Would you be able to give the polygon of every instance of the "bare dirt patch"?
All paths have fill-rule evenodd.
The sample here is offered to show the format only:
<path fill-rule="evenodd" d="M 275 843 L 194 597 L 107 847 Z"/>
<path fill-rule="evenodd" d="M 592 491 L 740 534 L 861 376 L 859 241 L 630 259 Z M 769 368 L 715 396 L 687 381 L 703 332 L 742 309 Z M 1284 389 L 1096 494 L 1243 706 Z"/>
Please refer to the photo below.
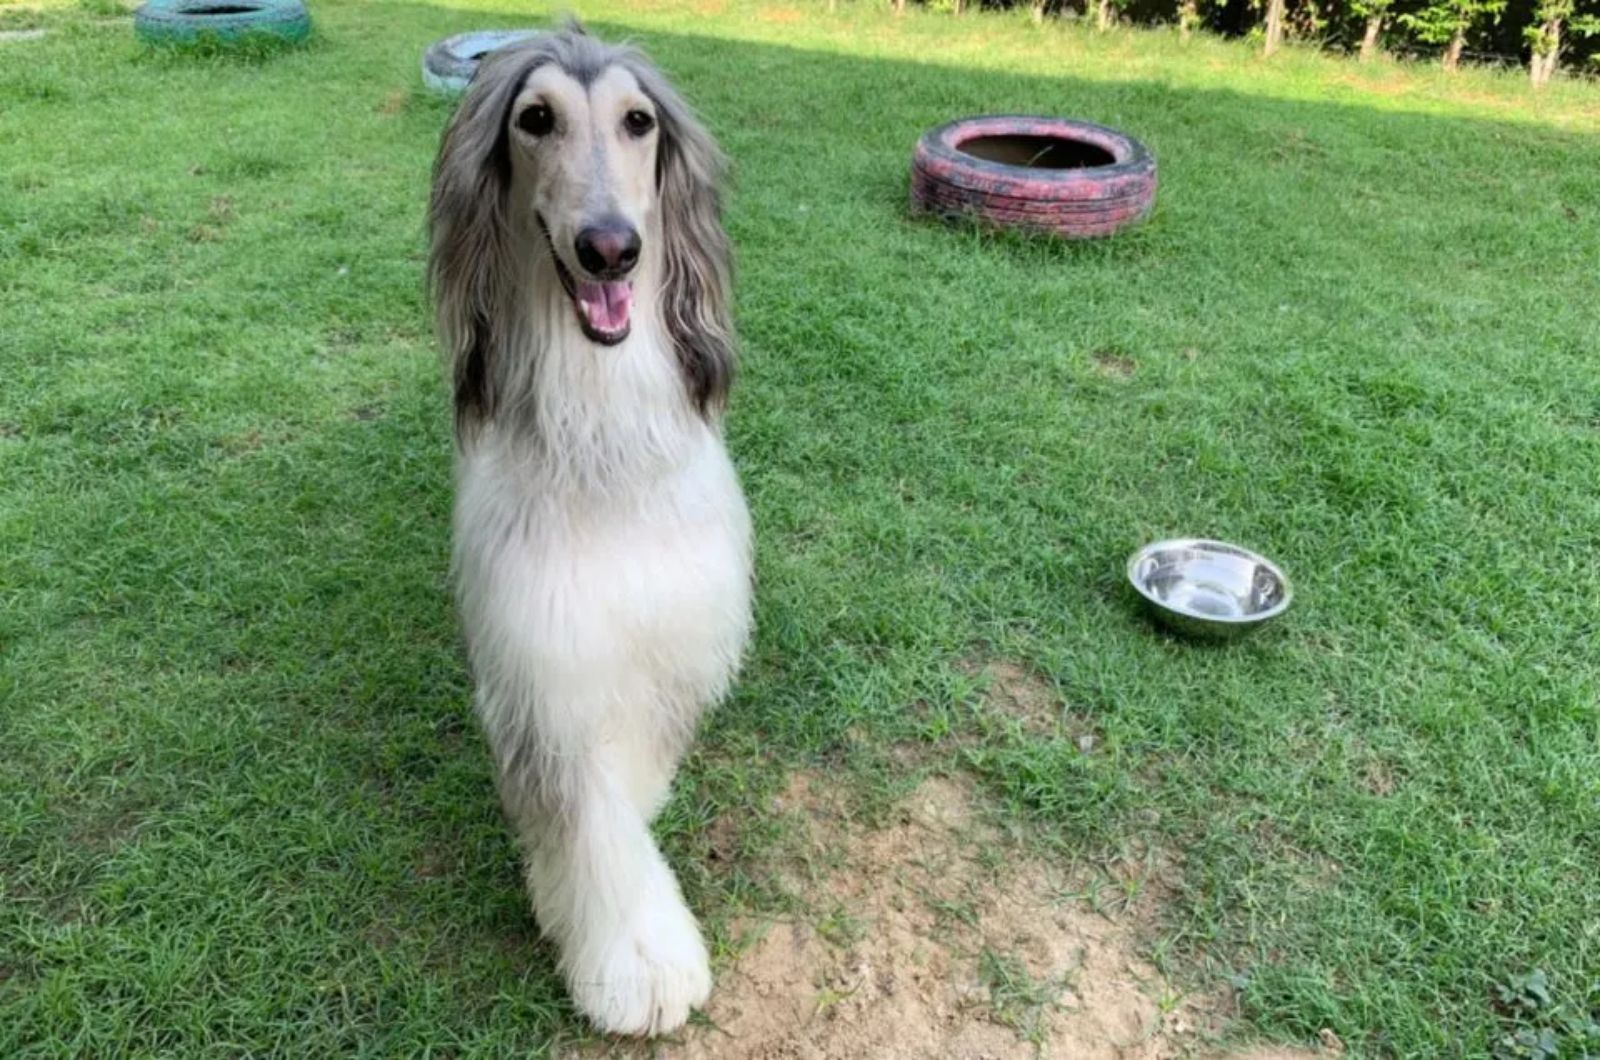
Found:
<path fill-rule="evenodd" d="M 1374 759 L 1362 769 L 1360 781 L 1365 790 L 1374 795 L 1381 797 L 1387 797 L 1393 794 L 1398 786 L 1396 775 L 1388 764 L 1380 759 Z"/>
<path fill-rule="evenodd" d="M 405 110 L 410 100 L 410 92 L 405 89 L 394 89 L 387 93 L 382 100 L 375 108 L 376 113 L 386 116 L 393 116 L 399 114 Z"/>
<path fill-rule="evenodd" d="M 1091 357 L 1097 371 L 1108 378 L 1123 380 L 1131 378 L 1137 370 L 1137 363 L 1132 357 L 1113 349 L 1096 350 Z"/>
<path fill-rule="evenodd" d="M 735 926 L 745 946 L 731 967 L 722 968 L 703 1025 L 692 1026 L 674 1041 L 606 1043 L 586 1054 L 675 1060 L 908 1060 L 912 1058 L 1109 1058 L 1140 1060 L 1222 1055 L 1208 1046 L 1231 1012 L 1227 998 L 1184 996 L 1144 957 L 1163 889 L 1145 873 L 1112 871 L 1111 887 L 1123 900 L 1095 911 L 1082 898 L 1084 881 L 1007 843 L 964 781 L 935 777 L 924 782 L 874 827 L 851 818 L 825 777 L 798 773 L 778 802 L 804 838 L 786 874 L 804 913 L 787 920 L 748 920 Z M 1296 1060 L 1316 1053 L 1256 1051 L 1251 1060 Z"/>
<path fill-rule="evenodd" d="M 1029 732 L 1039 735 L 1066 733 L 1084 753 L 1092 753 L 1100 742 L 1100 736 L 1088 718 L 1070 709 L 1046 678 L 1033 669 L 1009 659 L 994 658 L 983 660 L 966 660 L 959 665 L 963 671 L 979 677 L 984 683 L 983 709 L 1016 719 Z"/>
<path fill-rule="evenodd" d="M 962 669 L 979 676 L 987 682 L 985 708 L 1003 712 L 1023 722 L 1030 728 L 1052 729 L 1055 725 L 1062 709 L 1054 690 L 1046 680 L 1036 672 L 1012 660 L 995 659 L 982 662 L 967 662 Z"/>

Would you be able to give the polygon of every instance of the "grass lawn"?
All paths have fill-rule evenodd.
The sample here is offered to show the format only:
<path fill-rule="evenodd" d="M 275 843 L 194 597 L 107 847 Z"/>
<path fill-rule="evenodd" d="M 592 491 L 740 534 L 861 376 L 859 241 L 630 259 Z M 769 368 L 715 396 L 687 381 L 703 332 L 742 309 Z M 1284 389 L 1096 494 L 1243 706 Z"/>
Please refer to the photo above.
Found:
<path fill-rule="evenodd" d="M 1359 1056 L 1487 1055 L 1507 1036 L 1548 1028 L 1565 1056 L 1580 1055 L 1583 1015 L 1600 1004 L 1600 296 L 1600 87 L 1562 84 L 1534 99 L 1520 76 L 1350 63 L 1293 51 L 1265 64 L 1241 45 L 975 17 L 654 0 L 581 5 L 593 29 L 642 42 L 703 112 L 737 166 L 731 208 L 745 364 L 728 429 L 759 527 L 759 632 L 737 695 L 709 724 L 658 829 L 726 963 L 730 917 L 783 901 L 769 867 L 784 830 L 766 809 L 793 769 L 827 769 L 868 815 L 928 771 L 965 771 L 1049 855 L 1091 866 L 1136 850 L 1161 851 L 1175 882 L 1147 952 L 1193 989 L 1238 988 L 1231 1038 L 1308 1042 L 1329 1027 Z M 445 33 L 544 18 L 506 0 L 433 5 L 319 1 L 312 47 L 257 62 L 150 56 L 108 6 L 0 9 L 0 28 L 52 27 L 46 38 L 0 47 L 0 1056 L 509 1055 L 582 1035 L 528 915 L 476 729 L 446 586 L 451 441 L 421 278 L 428 169 L 448 107 L 418 90 L 419 49 Z M 1152 222 L 1109 244 L 1060 246 L 914 223 L 905 218 L 906 166 L 917 133 L 955 114 L 998 111 L 1062 112 L 1129 129 L 1160 158 L 1162 187 Z M 1234 647 L 1202 648 L 1154 633 L 1121 592 L 1122 559 L 1141 541 L 1190 532 L 1259 546 L 1296 579 L 1298 604 L 1277 629 Z M 1043 676 L 1078 737 L 996 722 L 973 664 L 1003 659 Z M 705 857 L 714 821 L 742 823 L 731 857 Z"/>

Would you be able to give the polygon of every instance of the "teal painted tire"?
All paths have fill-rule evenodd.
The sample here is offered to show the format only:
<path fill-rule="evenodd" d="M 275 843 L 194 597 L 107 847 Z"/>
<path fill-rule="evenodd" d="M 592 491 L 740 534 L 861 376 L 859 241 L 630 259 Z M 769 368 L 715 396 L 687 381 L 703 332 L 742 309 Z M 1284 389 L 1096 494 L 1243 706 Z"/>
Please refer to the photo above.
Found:
<path fill-rule="evenodd" d="M 310 33 L 311 19 L 302 0 L 148 0 L 134 12 L 135 35 L 146 42 L 159 44 L 190 43 L 205 39 L 231 43 L 252 36 L 269 36 L 289 42 L 302 42 Z"/>
<path fill-rule="evenodd" d="M 446 96 L 458 96 L 464 93 L 484 56 L 497 49 L 538 36 L 540 32 L 532 30 L 485 30 L 458 34 L 436 42 L 424 51 L 421 63 L 423 81 L 429 89 Z"/>

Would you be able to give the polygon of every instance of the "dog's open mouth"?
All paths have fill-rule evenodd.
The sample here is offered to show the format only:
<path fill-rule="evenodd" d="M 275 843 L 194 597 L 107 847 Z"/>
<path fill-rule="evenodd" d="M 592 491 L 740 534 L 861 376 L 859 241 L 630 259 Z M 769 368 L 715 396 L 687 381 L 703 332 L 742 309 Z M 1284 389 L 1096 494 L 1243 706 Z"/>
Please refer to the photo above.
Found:
<path fill-rule="evenodd" d="M 568 283 L 568 292 L 573 298 L 584 332 L 594 341 L 609 345 L 623 341 L 630 329 L 630 315 L 632 296 L 632 283 L 626 281 L 590 282 L 582 281 L 575 284 Z"/>
<path fill-rule="evenodd" d="M 548 228 L 540 216 L 539 223 L 550 249 L 558 276 L 576 311 L 584 334 L 594 342 L 609 346 L 622 342 L 629 335 L 633 288 L 632 281 L 597 281 L 576 279 L 557 253 Z"/>

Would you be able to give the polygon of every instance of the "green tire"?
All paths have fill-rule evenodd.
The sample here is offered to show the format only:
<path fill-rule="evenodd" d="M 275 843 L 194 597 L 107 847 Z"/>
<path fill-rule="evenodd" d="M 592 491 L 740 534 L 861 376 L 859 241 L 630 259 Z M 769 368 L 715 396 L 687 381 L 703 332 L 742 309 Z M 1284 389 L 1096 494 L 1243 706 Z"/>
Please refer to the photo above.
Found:
<path fill-rule="evenodd" d="M 302 42 L 310 33 L 311 19 L 302 0 L 147 0 L 134 14 L 135 33 L 143 41 L 158 44 L 189 43 L 206 39 L 228 42 L 264 35 L 290 42 Z"/>

